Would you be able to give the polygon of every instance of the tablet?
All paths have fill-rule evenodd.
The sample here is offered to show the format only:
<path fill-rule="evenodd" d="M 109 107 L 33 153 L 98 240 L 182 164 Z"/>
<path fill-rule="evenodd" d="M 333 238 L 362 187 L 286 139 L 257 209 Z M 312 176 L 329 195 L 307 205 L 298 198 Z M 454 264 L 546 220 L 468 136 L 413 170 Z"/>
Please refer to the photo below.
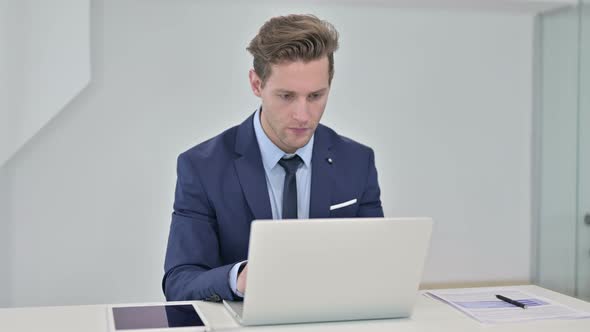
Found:
<path fill-rule="evenodd" d="M 185 330 L 196 331 L 207 331 L 207 324 L 198 310 L 193 304 L 188 303 L 176 304 L 153 304 L 131 305 L 118 305 L 109 307 L 109 323 L 111 331 L 131 331 L 135 332 L 146 331 L 154 332 L 160 330 L 168 330 L 181 331 Z"/>

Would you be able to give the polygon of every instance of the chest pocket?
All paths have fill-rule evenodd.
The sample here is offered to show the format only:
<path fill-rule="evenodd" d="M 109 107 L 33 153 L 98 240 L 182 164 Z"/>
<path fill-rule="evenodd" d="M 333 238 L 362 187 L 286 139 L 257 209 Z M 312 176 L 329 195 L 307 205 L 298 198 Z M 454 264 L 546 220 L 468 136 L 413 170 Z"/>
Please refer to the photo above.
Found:
<path fill-rule="evenodd" d="M 358 202 L 356 198 L 349 200 L 335 203 L 330 206 L 330 217 L 347 218 L 357 217 L 358 206 Z"/>

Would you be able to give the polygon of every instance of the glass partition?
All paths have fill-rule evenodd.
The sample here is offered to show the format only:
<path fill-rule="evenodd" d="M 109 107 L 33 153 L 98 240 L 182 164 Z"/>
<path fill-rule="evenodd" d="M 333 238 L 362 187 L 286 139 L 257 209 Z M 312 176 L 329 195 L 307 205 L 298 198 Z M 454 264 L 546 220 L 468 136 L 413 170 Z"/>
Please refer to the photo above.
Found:
<path fill-rule="evenodd" d="M 534 188 L 535 262 L 534 281 L 544 287 L 585 299 L 590 299 L 590 215 L 590 165 L 590 0 L 585 0 L 574 7 L 543 14 L 537 19 L 536 57 L 537 61 L 536 84 L 537 103 L 535 113 L 535 171 Z"/>
<path fill-rule="evenodd" d="M 579 155 L 578 178 L 579 187 L 578 190 L 578 220 L 577 224 L 578 230 L 577 247 L 578 245 L 576 292 L 579 297 L 590 301 L 590 0 L 584 0 L 580 8 L 580 83 L 578 92 L 579 94 L 579 134 L 578 151 Z"/>

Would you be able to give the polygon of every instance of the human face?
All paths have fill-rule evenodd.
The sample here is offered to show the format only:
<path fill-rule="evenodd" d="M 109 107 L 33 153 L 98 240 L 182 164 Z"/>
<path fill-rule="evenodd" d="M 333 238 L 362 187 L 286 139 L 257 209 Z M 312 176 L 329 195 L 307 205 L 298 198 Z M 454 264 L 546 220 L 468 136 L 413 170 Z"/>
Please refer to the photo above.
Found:
<path fill-rule="evenodd" d="M 329 78 L 329 63 L 327 56 L 320 59 L 307 62 L 297 61 L 271 65 L 271 74 L 262 88 L 262 82 L 254 70 L 250 70 L 250 84 L 255 95 L 261 98 L 262 102 L 261 122 L 263 130 L 272 142 L 286 153 L 293 153 L 308 143 L 318 125 L 326 106 L 330 89 Z"/>

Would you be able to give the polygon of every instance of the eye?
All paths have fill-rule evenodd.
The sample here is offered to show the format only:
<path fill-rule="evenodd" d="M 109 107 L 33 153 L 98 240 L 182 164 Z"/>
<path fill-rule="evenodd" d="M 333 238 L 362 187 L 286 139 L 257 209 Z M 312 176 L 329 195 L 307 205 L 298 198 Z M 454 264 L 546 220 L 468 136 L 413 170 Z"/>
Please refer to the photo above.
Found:
<path fill-rule="evenodd" d="M 308 96 L 308 97 L 310 100 L 314 100 L 318 99 L 323 96 L 322 95 L 321 93 L 313 93 Z"/>
<path fill-rule="evenodd" d="M 285 93 L 277 95 L 280 96 L 278 97 L 286 101 L 288 101 L 292 99 L 293 99 L 293 95 L 291 94 Z"/>

